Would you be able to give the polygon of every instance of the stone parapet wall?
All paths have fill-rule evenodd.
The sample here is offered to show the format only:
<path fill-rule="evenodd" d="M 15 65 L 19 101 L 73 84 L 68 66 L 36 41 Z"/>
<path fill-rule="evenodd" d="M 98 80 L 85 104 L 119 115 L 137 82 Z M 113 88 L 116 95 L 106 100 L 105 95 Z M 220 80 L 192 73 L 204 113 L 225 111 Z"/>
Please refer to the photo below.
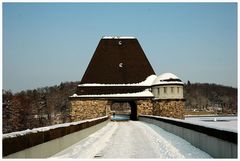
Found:
<path fill-rule="evenodd" d="M 153 103 L 154 108 L 153 109 L 153 115 L 160 116 L 176 118 L 183 119 L 184 117 L 184 104 L 185 106 L 184 100 L 181 99 L 177 100 L 170 100 L 172 99 L 165 100 L 161 99 L 163 100 L 154 100 Z"/>
<path fill-rule="evenodd" d="M 146 122 L 156 125 L 169 132 L 176 135 L 177 136 L 182 138 L 190 143 L 197 148 L 198 148 L 212 156 L 214 158 L 226 158 L 225 160 L 232 158 L 238 158 L 238 134 L 237 132 L 221 129 L 212 128 L 211 126 L 205 125 L 203 126 L 199 124 L 196 124 L 193 122 L 184 121 L 184 120 L 181 121 L 177 119 L 170 119 L 157 116 L 150 116 L 144 115 L 146 116 L 140 116 L 138 120 Z"/>
<path fill-rule="evenodd" d="M 136 103 L 137 105 L 138 115 L 153 115 L 153 103 L 151 99 L 146 99 L 142 100 L 137 100 Z"/>
<path fill-rule="evenodd" d="M 60 124 L 51 126 L 22 131 L 7 134 L 3 134 L 2 143 L 3 150 L 2 153 L 3 157 L 10 158 L 45 158 L 51 156 L 56 153 L 62 150 L 84 138 L 95 131 L 101 127 L 107 123 L 109 118 L 106 115 L 105 117 L 101 117 L 87 120 L 78 122 Z"/>
<path fill-rule="evenodd" d="M 70 100 L 70 120 L 73 121 L 85 120 L 88 119 L 100 117 L 108 115 L 108 111 L 109 112 L 107 107 L 109 106 L 107 100 L 90 100 L 83 99 L 85 100 L 78 99 L 74 99 L 76 100 Z"/>

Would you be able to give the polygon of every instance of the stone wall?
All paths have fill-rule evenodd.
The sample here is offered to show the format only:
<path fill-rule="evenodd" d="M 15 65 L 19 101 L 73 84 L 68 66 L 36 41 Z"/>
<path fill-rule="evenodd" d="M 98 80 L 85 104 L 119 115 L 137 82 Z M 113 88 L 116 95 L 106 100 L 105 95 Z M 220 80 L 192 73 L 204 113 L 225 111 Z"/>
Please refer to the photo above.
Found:
<path fill-rule="evenodd" d="M 183 119 L 184 117 L 184 100 L 182 99 L 174 99 L 176 100 L 168 99 L 165 100 L 161 99 L 157 100 L 147 99 L 144 99 L 140 100 L 136 100 L 135 102 L 137 106 L 137 111 L 138 115 L 154 115 L 159 116 L 176 118 Z M 114 102 L 107 100 L 101 99 L 97 100 L 89 99 L 72 99 L 74 100 L 70 100 L 70 120 L 72 121 L 76 121 L 89 119 L 109 115 L 111 115 L 111 107 Z"/>
<path fill-rule="evenodd" d="M 184 100 L 154 100 L 153 103 L 154 108 L 153 109 L 153 115 L 160 116 L 176 118 L 183 119 L 184 117 Z"/>
<path fill-rule="evenodd" d="M 73 99 L 75 100 L 70 100 L 70 120 L 72 121 L 76 121 L 89 119 L 94 118 L 105 116 L 109 113 L 109 109 L 108 101 L 106 100 L 89 100 Z"/>
<path fill-rule="evenodd" d="M 136 101 L 138 113 L 138 115 L 153 115 L 153 104 L 151 99 L 147 99 L 143 100 L 138 100 Z"/>
<path fill-rule="evenodd" d="M 2 153 L 3 157 L 15 159 L 13 158 L 45 158 L 51 156 L 56 153 L 68 147 L 86 137 L 95 131 L 107 124 L 108 117 L 106 116 L 95 119 L 91 120 L 91 119 L 79 122 L 70 123 L 66 124 L 60 124 L 57 126 L 52 126 L 47 130 L 44 128 L 37 128 L 26 131 L 23 133 L 22 131 L 13 133 L 11 134 L 3 135 L 2 140 L 2 145 L 3 149 Z"/>

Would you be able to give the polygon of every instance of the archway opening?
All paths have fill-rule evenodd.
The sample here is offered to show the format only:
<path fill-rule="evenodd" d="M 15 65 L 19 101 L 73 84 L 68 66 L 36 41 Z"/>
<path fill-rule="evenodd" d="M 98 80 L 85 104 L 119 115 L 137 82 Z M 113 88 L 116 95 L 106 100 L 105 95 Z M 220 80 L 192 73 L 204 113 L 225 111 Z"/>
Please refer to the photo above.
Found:
<path fill-rule="evenodd" d="M 112 114 L 111 119 L 115 121 L 124 121 L 133 120 L 137 120 L 137 106 L 135 102 L 136 101 L 113 101 L 110 108 Z"/>
<path fill-rule="evenodd" d="M 130 101 L 129 103 L 131 108 L 131 112 L 130 117 L 131 120 L 138 120 L 137 111 L 137 106 L 135 102 L 136 101 Z"/>

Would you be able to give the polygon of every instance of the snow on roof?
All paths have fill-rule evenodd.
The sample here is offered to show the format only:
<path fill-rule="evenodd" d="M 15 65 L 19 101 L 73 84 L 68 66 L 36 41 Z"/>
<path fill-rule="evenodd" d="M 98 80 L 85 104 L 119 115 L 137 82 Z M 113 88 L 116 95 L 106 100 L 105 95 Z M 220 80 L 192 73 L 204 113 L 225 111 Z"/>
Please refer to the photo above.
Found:
<path fill-rule="evenodd" d="M 160 75 L 153 81 L 152 85 L 167 84 L 182 84 L 183 86 L 183 82 L 175 75 L 171 73 L 164 73 Z"/>
<path fill-rule="evenodd" d="M 23 136 L 31 133 L 35 133 L 47 131 L 53 129 L 59 128 L 62 127 L 66 127 L 72 125 L 77 125 L 84 122 L 89 122 L 96 121 L 94 120 L 105 118 L 109 116 L 102 116 L 104 117 L 92 118 L 94 119 L 83 120 L 75 122 L 66 123 L 53 125 L 44 127 L 36 128 L 31 129 L 31 130 L 29 129 L 21 131 L 14 132 L 5 134 L 3 134 L 3 139 L 16 137 L 19 136 Z"/>
<path fill-rule="evenodd" d="M 138 83 L 134 83 L 130 84 L 132 83 L 126 84 L 107 84 L 91 83 L 81 84 L 77 86 L 151 86 L 153 82 L 157 77 L 156 75 L 151 75 L 147 77 L 144 81 Z"/>
<path fill-rule="evenodd" d="M 97 86 L 147 86 L 158 85 L 162 85 L 166 84 L 167 85 L 172 84 L 176 84 L 183 85 L 184 83 L 175 75 L 171 73 L 165 73 L 158 76 L 158 77 L 155 75 L 151 75 L 147 77 L 144 81 L 137 83 L 120 84 L 107 84 L 93 83 L 79 84 L 78 86 L 92 87 Z"/>
<path fill-rule="evenodd" d="M 74 94 L 71 96 L 69 97 L 75 98 L 73 97 L 82 98 L 90 97 L 93 98 L 102 98 L 109 97 L 107 98 L 111 97 L 109 98 L 122 97 L 154 97 L 152 93 L 148 90 L 145 90 L 141 92 L 131 93 L 123 93 L 111 94 L 107 94 L 91 95 L 80 95 Z"/>
<path fill-rule="evenodd" d="M 177 84 L 182 85 L 185 84 L 183 82 L 173 81 L 162 81 L 161 83 L 161 81 L 158 83 L 153 83 L 153 85 L 170 85 L 172 84 L 177 85 L 175 84 L 179 85 Z"/>
<path fill-rule="evenodd" d="M 135 37 L 125 36 L 105 36 L 101 39 L 137 39 Z"/>
<path fill-rule="evenodd" d="M 171 73 L 164 73 L 160 75 L 159 74 L 159 79 L 163 80 L 170 79 L 179 79 L 177 76 Z"/>

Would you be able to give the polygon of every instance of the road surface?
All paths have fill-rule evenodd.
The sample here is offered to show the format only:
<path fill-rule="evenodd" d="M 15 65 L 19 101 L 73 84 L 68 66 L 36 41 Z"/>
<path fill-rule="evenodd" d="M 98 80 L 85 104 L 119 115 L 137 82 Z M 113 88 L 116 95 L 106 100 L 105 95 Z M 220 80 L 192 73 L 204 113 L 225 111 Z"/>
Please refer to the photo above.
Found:
<path fill-rule="evenodd" d="M 193 146 L 188 142 L 173 134 L 167 132 L 157 126 L 139 121 L 129 121 L 117 122 L 111 121 L 104 127 L 93 134 L 84 139 L 68 148 L 52 156 L 52 158 L 163 158 L 212 158 L 208 154 Z"/>

